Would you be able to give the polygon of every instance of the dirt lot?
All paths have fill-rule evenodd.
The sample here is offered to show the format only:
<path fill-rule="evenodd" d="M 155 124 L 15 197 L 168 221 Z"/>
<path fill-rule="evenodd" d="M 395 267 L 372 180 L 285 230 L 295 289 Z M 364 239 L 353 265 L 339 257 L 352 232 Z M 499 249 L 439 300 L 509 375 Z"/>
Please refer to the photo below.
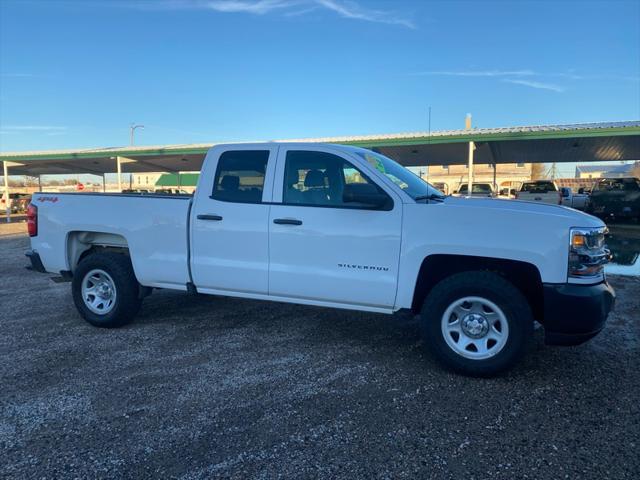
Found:
<path fill-rule="evenodd" d="M 99 330 L 81 321 L 72 304 L 68 284 L 54 284 L 47 276 L 25 270 L 28 239 L 22 233 L 0 237 L 0 478 L 82 477 L 125 478 L 162 477 L 311 478 L 637 478 L 640 462 L 640 278 L 611 277 L 618 294 L 617 308 L 604 332 L 588 344 L 571 348 L 544 347 L 540 329 L 528 358 L 505 377 L 489 380 L 471 379 L 444 372 L 423 350 L 415 320 L 410 315 L 389 316 L 288 305 L 160 292 L 146 299 L 138 322 L 119 330 Z M 0 227 L 5 234 L 16 227 Z"/>

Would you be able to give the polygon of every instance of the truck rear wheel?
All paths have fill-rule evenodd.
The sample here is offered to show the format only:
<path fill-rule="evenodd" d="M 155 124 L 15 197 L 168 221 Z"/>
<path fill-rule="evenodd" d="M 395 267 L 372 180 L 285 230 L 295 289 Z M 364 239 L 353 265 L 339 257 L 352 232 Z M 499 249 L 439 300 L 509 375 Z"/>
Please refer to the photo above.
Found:
<path fill-rule="evenodd" d="M 139 285 L 133 271 L 129 257 L 122 254 L 105 252 L 90 255 L 81 261 L 74 273 L 72 284 L 72 292 L 75 305 L 82 317 L 91 324 L 98 327 L 111 328 L 119 327 L 131 322 L 135 317 L 141 305 L 141 300 L 138 295 Z"/>
<path fill-rule="evenodd" d="M 472 376 L 492 376 L 507 370 L 517 362 L 525 352 L 533 331 L 533 320 L 530 308 L 522 293 L 511 283 L 495 273 L 482 271 L 473 271 L 452 275 L 436 285 L 425 300 L 421 313 L 421 327 L 426 344 L 436 359 L 448 367 L 458 372 Z"/>

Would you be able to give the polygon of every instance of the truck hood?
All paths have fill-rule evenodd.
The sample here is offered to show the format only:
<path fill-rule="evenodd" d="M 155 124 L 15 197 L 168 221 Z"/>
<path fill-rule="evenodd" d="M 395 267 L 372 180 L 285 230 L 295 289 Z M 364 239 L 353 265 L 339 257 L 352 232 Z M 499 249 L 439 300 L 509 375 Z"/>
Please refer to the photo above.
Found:
<path fill-rule="evenodd" d="M 601 227 L 605 224 L 599 219 L 583 212 L 564 206 L 516 200 L 447 196 L 442 203 L 445 205 L 457 209 L 478 209 L 481 216 L 481 211 L 485 211 L 490 210 L 496 213 L 500 211 L 512 214 L 539 216 L 552 216 L 562 218 L 566 221 L 568 225 L 578 227 Z"/>

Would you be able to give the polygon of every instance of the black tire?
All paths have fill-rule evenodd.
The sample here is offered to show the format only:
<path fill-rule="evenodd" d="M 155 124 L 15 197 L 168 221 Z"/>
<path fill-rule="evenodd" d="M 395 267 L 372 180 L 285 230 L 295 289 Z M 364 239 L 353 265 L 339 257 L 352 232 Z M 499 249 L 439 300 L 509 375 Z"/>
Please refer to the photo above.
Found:
<path fill-rule="evenodd" d="M 91 254 L 82 260 L 74 273 L 72 283 L 72 291 L 73 299 L 77 309 L 83 318 L 93 326 L 105 328 L 116 328 L 129 323 L 134 319 L 140 308 L 141 302 L 139 295 L 139 285 L 135 276 L 129 257 L 123 254 L 105 252 Z M 82 295 L 82 284 L 87 274 L 96 269 L 106 272 L 112 278 L 115 289 L 115 301 L 110 310 L 104 314 L 95 313 L 86 305 Z"/>
<path fill-rule="evenodd" d="M 511 283 L 497 274 L 485 271 L 471 271 L 453 275 L 443 280 L 434 287 L 424 302 L 421 313 L 421 328 L 425 342 L 433 356 L 445 366 L 459 373 L 471 376 L 487 377 L 496 375 L 505 371 L 514 365 L 526 351 L 533 332 L 533 317 L 528 302 L 520 291 Z M 469 345 L 469 352 L 458 353 L 448 342 L 457 343 L 456 332 L 450 333 L 449 341 L 445 338 L 443 317 L 448 308 L 465 297 L 477 297 L 489 300 L 501 310 L 508 327 L 504 330 L 503 339 L 498 342 L 481 338 L 472 342 L 485 342 L 483 346 L 490 350 L 489 345 L 504 345 L 495 349 L 496 353 L 489 358 L 475 359 L 466 358 L 463 354 L 473 355 L 475 346 Z M 447 322 L 451 321 L 455 324 L 456 313 L 451 317 L 447 316 Z M 464 306 L 468 308 L 469 303 L 465 302 Z M 458 337 L 461 345 L 465 343 Z M 496 318 L 495 314 L 491 316 L 487 318 Z"/>

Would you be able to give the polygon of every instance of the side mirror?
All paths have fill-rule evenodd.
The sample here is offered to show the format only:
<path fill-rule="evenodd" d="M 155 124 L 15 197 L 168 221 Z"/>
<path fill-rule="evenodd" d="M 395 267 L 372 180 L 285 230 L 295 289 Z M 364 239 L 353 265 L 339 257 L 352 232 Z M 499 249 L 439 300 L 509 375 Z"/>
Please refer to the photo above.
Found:
<path fill-rule="evenodd" d="M 388 196 L 380 191 L 376 186 L 364 183 L 355 183 L 351 184 L 346 184 L 343 193 L 343 203 L 360 203 L 375 208 L 380 208 L 386 205 L 388 201 Z"/>
<path fill-rule="evenodd" d="M 561 189 L 561 193 L 563 198 L 567 198 L 570 197 L 571 193 L 571 189 L 569 188 L 564 187 Z"/>
<path fill-rule="evenodd" d="M 578 194 L 585 194 L 585 189 L 582 187 L 578 189 Z"/>

